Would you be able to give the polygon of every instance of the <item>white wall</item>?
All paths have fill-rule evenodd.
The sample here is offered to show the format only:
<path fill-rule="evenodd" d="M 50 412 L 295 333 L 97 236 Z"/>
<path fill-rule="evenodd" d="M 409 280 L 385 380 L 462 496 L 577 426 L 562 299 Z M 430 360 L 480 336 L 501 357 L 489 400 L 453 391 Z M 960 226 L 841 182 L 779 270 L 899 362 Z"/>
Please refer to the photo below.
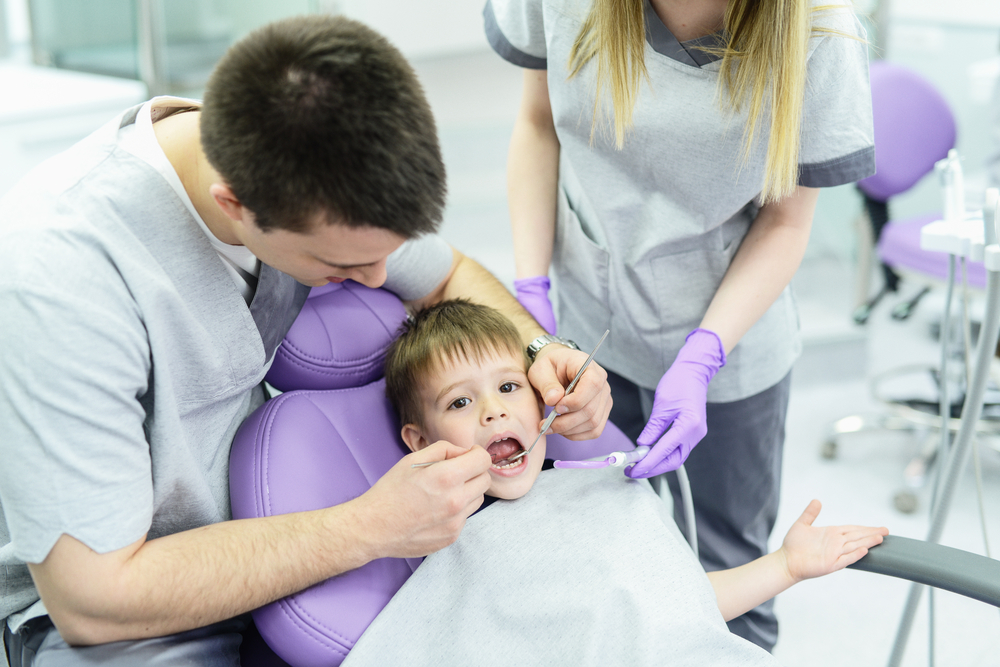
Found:
<path fill-rule="evenodd" d="M 488 48 L 484 35 L 481 14 L 485 0 L 215 0 L 217 7 L 232 21 L 233 35 L 237 39 L 250 30 L 277 18 L 310 11 L 345 15 L 365 23 L 385 36 L 409 58 L 431 57 Z"/>
<path fill-rule="evenodd" d="M 3 5 L 0 5 L 0 9 L 5 9 L 5 16 L 7 35 L 9 43 L 12 47 L 26 47 L 30 40 L 30 34 L 27 5 L 27 0 L 4 0 Z"/>
<path fill-rule="evenodd" d="M 339 0 L 340 9 L 347 15 L 367 24 L 384 35 L 408 57 L 412 58 L 461 52 L 488 47 L 483 30 L 482 10 L 486 0 Z"/>
<path fill-rule="evenodd" d="M 965 25 L 984 28 L 989 27 L 1000 27 L 1000 0 L 889 0 L 890 17 L 950 24 Z"/>

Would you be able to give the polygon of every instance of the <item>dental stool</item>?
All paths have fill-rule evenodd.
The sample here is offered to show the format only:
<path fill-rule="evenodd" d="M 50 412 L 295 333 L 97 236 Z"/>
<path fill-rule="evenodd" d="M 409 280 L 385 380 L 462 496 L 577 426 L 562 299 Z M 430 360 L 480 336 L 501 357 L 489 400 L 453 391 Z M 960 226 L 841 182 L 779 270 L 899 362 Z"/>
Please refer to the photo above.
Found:
<path fill-rule="evenodd" d="M 347 281 L 314 288 L 275 356 L 266 380 L 283 393 L 267 401 L 244 422 L 234 439 L 229 466 L 233 519 L 261 517 L 330 507 L 360 496 L 408 452 L 400 437 L 400 426 L 385 396 L 382 372 L 385 354 L 406 314 L 403 304 L 391 293 Z M 241 651 L 245 667 L 312 667 L 340 665 L 361 634 L 420 563 L 421 559 L 382 558 L 253 611 L 254 624 L 268 646 L 262 646 L 252 634 Z M 548 458 L 581 459 L 633 448 L 634 444 L 609 422 L 600 438 L 578 444 L 556 435 L 547 436 Z"/>
<path fill-rule="evenodd" d="M 920 228 L 941 217 L 941 213 L 932 213 L 908 220 L 890 220 L 889 200 L 908 191 L 933 170 L 936 163 L 947 156 L 956 142 L 956 126 L 953 114 L 947 102 L 931 83 L 910 69 L 884 60 L 875 60 L 870 65 L 870 77 L 876 162 L 876 174 L 858 182 L 857 187 L 862 196 L 866 220 L 859 220 L 859 238 L 866 239 L 860 252 L 858 282 L 862 294 L 866 297 L 871 273 L 870 248 L 876 242 L 884 280 L 882 288 L 855 311 L 854 321 L 864 325 L 874 308 L 887 293 L 898 291 L 899 271 L 911 270 L 936 276 L 947 275 L 947 256 L 920 250 L 919 242 Z M 902 306 L 892 315 L 897 319 L 906 319 L 925 291 Z M 985 270 L 981 273 L 985 284 Z"/>

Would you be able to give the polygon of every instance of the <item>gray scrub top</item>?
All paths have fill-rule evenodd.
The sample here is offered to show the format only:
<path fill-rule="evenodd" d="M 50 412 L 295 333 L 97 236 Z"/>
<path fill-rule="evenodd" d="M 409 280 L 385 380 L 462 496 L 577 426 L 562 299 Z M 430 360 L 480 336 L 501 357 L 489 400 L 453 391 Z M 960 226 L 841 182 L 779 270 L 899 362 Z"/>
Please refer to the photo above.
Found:
<path fill-rule="evenodd" d="M 0 623 L 10 615 L 10 628 L 44 612 L 25 563 L 43 561 L 61 534 L 69 534 L 101 554 L 120 549 L 146 536 L 150 539 L 230 519 L 228 462 L 231 442 L 243 420 L 266 399 L 261 384 L 276 350 L 303 303 L 309 288 L 265 264 L 253 299 L 249 306 L 188 207 L 160 172 L 122 147 L 121 131 L 133 123 L 141 108 L 135 106 L 68 150 L 39 166 L 0 200 L 0 351 L 0 578 Z M 453 262 L 451 248 L 436 235 L 405 242 L 387 261 L 387 288 L 410 300 L 425 296 L 445 278 Z"/>
<path fill-rule="evenodd" d="M 568 54 L 590 7 L 590 0 L 488 0 L 484 13 L 487 37 L 500 56 L 522 67 L 548 70 L 548 89 L 560 150 L 557 226 L 552 271 L 558 294 L 557 309 L 560 333 L 577 340 L 584 348 L 594 345 L 606 328 L 612 331 L 597 357 L 599 362 L 641 386 L 654 388 L 693 328 L 697 327 L 758 211 L 757 198 L 762 189 L 768 130 L 763 128 L 746 164 L 740 161 L 746 113 L 723 112 L 716 98 L 720 60 L 694 48 L 701 40 L 679 44 L 648 4 L 645 61 L 650 81 L 642 83 L 634 113 L 634 125 L 622 150 L 615 149 L 612 134 L 601 127 L 591 136 L 595 88 L 595 62 L 588 63 L 576 77 L 568 78 Z M 825 187 L 853 182 L 874 173 L 874 149 L 866 46 L 863 29 L 848 6 L 814 13 L 814 22 L 841 34 L 817 33 L 810 39 L 800 147 L 800 186 Z M 788 287 L 728 355 L 727 364 L 708 386 L 711 403 L 744 399 L 774 385 L 787 374 L 801 350 L 797 311 Z"/>

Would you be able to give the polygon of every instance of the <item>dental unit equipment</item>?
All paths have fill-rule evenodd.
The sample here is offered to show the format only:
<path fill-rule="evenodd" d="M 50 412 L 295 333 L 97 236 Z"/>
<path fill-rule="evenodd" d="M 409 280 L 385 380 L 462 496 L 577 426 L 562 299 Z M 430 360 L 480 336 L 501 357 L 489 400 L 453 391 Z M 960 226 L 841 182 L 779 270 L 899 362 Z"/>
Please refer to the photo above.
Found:
<path fill-rule="evenodd" d="M 610 467 L 621 467 L 637 463 L 648 453 L 651 448 L 647 446 L 641 446 L 629 451 L 619 451 L 613 452 L 606 456 L 601 456 L 577 461 L 567 460 L 569 461 L 558 460 L 554 461 L 554 467 L 564 469 L 590 469 Z"/>
<path fill-rule="evenodd" d="M 975 448 L 975 430 L 982 413 L 987 383 L 1000 332 L 1000 246 L 987 241 L 1000 235 L 998 209 L 1000 194 L 994 188 L 987 192 L 983 215 L 983 260 L 987 270 L 986 308 L 974 354 L 973 371 L 969 379 L 958 432 L 948 445 L 946 438 L 947 430 L 943 427 L 941 452 L 944 456 L 937 471 L 929 526 L 925 544 L 939 544 L 961 473 L 967 468 L 969 455 Z M 921 578 L 915 578 L 910 588 L 888 664 L 891 667 L 898 667 L 902 661 L 925 583 Z M 934 656 L 933 637 L 934 610 L 932 601 L 927 613 L 931 624 L 929 635 L 930 645 L 929 657 L 932 665 Z M 954 195 L 943 181 L 943 189 L 947 208 L 947 198 Z M 954 270 L 949 274 L 949 283 L 954 282 Z M 952 256 L 951 266 L 954 267 L 954 252 L 949 252 Z M 984 533 L 984 541 L 989 544 Z M 993 233 L 987 231 L 991 226 Z"/>
<path fill-rule="evenodd" d="M 957 150 L 953 148 L 948 151 L 947 157 L 935 163 L 935 169 L 938 173 L 943 195 L 944 205 L 944 218 L 947 222 L 960 223 L 965 217 L 965 199 L 964 182 L 960 158 Z"/>

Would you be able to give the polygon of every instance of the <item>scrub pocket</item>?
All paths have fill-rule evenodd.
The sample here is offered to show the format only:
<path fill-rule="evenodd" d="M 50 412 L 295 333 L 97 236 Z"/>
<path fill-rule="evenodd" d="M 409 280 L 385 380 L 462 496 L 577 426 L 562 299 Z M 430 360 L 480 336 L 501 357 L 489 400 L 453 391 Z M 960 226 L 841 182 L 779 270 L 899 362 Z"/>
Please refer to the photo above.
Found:
<path fill-rule="evenodd" d="M 610 255 L 588 231 L 570 204 L 563 187 L 558 188 L 557 223 L 554 253 L 554 265 L 558 288 L 560 331 L 565 324 L 568 328 L 565 335 L 578 335 L 596 331 L 598 337 L 610 326 L 609 289 L 609 275 Z"/>
<path fill-rule="evenodd" d="M 679 345 L 683 345 L 684 336 L 699 325 L 725 274 L 742 241 L 743 233 L 734 237 L 726 233 L 723 225 L 687 243 L 680 244 L 676 251 L 659 255 L 649 260 L 655 286 L 655 300 L 658 306 L 663 342 L 661 348 L 672 356 L 662 361 L 668 368 Z"/>

